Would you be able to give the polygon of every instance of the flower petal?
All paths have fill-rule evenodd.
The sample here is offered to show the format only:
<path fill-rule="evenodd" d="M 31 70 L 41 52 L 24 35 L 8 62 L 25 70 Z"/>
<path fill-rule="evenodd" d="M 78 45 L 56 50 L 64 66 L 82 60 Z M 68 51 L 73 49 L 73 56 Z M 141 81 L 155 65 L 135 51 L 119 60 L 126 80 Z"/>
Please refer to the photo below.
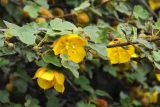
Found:
<path fill-rule="evenodd" d="M 158 72 L 156 75 L 157 80 L 160 81 L 160 74 Z"/>
<path fill-rule="evenodd" d="M 84 47 L 77 47 L 73 48 L 70 48 L 68 51 L 68 56 L 69 60 L 74 61 L 72 62 L 78 63 L 82 61 L 86 55 L 86 53 Z"/>
<path fill-rule="evenodd" d="M 115 64 L 119 63 L 119 54 L 117 54 L 118 49 L 116 48 L 107 48 L 107 54 L 109 61 L 110 59 L 111 64 Z"/>
<path fill-rule="evenodd" d="M 56 56 L 57 55 L 62 53 L 61 50 L 64 49 L 66 44 L 65 43 L 67 40 L 68 42 L 68 36 L 63 36 L 61 37 L 56 41 L 55 42 L 53 45 L 53 50 Z"/>
<path fill-rule="evenodd" d="M 150 103 L 157 103 L 158 101 L 158 93 L 159 95 L 158 91 L 154 91 L 150 97 Z"/>
<path fill-rule="evenodd" d="M 38 78 L 40 78 L 48 81 L 52 81 L 54 78 L 54 72 L 50 70 L 45 72 Z"/>
<path fill-rule="evenodd" d="M 118 49 L 119 55 L 119 63 L 125 63 L 130 61 L 131 57 L 131 55 L 127 52 L 128 51 L 123 48 L 119 47 Z"/>
<path fill-rule="evenodd" d="M 126 48 L 120 47 L 107 48 L 107 56 L 111 63 L 112 64 L 117 64 L 129 62 L 131 59 L 131 57 L 135 57 L 136 53 L 135 55 L 135 48 L 131 45 L 127 46 Z M 124 43 L 124 40 L 121 38 L 116 38 L 116 39 L 110 42 L 109 45 L 117 44 L 120 43 Z"/>
<path fill-rule="evenodd" d="M 53 81 L 49 81 L 39 78 L 38 77 L 37 82 L 40 87 L 41 88 L 45 90 L 50 88 L 53 87 L 54 83 L 53 85 Z"/>
<path fill-rule="evenodd" d="M 61 73 L 56 71 L 54 72 L 55 78 L 56 85 L 57 84 L 62 84 L 60 85 L 64 84 L 64 78 L 65 78 L 63 74 L 64 73 Z"/>
<path fill-rule="evenodd" d="M 64 85 L 60 84 L 55 84 L 54 87 L 57 92 L 59 92 L 63 93 L 65 89 Z"/>
<path fill-rule="evenodd" d="M 53 50 L 55 54 L 55 55 L 62 54 L 67 54 L 68 48 L 71 48 L 79 46 L 85 46 L 86 44 L 86 40 L 76 34 L 68 34 L 61 36 L 53 45 Z"/>
<path fill-rule="evenodd" d="M 68 34 L 68 38 L 71 44 L 72 42 L 72 45 L 77 46 L 85 46 L 87 42 L 86 41 L 86 40 L 76 34 Z"/>
<path fill-rule="evenodd" d="M 42 74 L 47 71 L 47 69 L 43 67 L 42 67 L 38 69 L 35 74 L 33 78 L 34 79 L 41 77 Z"/>

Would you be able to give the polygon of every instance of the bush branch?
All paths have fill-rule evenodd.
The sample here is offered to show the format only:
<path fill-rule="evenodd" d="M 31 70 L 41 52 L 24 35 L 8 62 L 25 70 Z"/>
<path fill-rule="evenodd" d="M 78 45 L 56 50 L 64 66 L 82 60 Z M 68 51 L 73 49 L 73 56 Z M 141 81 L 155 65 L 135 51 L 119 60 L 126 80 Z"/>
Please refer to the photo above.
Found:
<path fill-rule="evenodd" d="M 116 47 L 125 46 L 135 44 L 140 44 L 137 42 L 126 42 L 124 43 L 115 44 L 111 45 L 108 45 L 107 48 L 111 48 Z M 160 37 L 156 37 L 158 38 L 153 38 L 145 39 L 149 42 L 153 42 L 160 41 Z"/>

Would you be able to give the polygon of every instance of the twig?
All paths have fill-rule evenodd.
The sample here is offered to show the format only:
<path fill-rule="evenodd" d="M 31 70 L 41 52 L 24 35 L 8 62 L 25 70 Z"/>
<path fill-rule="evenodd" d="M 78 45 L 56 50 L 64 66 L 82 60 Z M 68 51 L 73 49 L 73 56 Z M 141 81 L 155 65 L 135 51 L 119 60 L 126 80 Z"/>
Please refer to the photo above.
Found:
<path fill-rule="evenodd" d="M 47 31 L 49 29 L 45 28 L 39 28 L 36 30 L 43 31 Z M 0 28 L 0 32 L 5 32 L 7 29 Z"/>
<path fill-rule="evenodd" d="M 79 89 L 75 86 L 74 86 L 70 80 L 66 77 L 65 80 L 66 78 L 66 80 L 75 91 L 79 91 Z"/>
<path fill-rule="evenodd" d="M 72 16 L 76 16 L 76 14 L 74 13 L 70 13 L 60 16 L 47 17 L 43 17 L 49 20 L 51 19 L 58 18 L 63 18 Z"/>
<path fill-rule="evenodd" d="M 45 35 L 43 39 L 38 43 L 37 47 L 39 47 L 43 44 L 44 40 L 45 42 L 48 37 L 48 35 Z"/>
<path fill-rule="evenodd" d="M 140 44 L 137 42 L 127 42 L 123 43 L 115 44 L 107 46 L 107 48 L 111 48 L 115 47 L 124 46 L 135 44 Z M 149 42 L 151 42 L 160 41 L 160 37 L 156 37 L 158 38 L 153 38 L 145 39 Z M 47 31 L 47 28 L 38 28 L 38 30 L 43 31 Z M 6 31 L 6 29 L 0 29 L 0 32 L 2 32 Z M 91 40 L 90 42 L 92 42 Z"/>
<path fill-rule="evenodd" d="M 137 42 L 127 42 L 123 43 L 115 44 L 107 46 L 107 48 L 111 48 L 116 47 L 125 46 L 135 44 L 140 44 Z M 152 38 L 146 39 L 149 43 L 150 42 L 160 41 L 160 40 L 159 36 L 158 38 L 156 38 L 150 39 Z"/>
<path fill-rule="evenodd" d="M 73 16 L 76 16 L 76 14 L 72 13 L 68 13 L 70 14 L 66 14 L 62 16 L 54 16 L 54 18 L 61 18 Z"/>

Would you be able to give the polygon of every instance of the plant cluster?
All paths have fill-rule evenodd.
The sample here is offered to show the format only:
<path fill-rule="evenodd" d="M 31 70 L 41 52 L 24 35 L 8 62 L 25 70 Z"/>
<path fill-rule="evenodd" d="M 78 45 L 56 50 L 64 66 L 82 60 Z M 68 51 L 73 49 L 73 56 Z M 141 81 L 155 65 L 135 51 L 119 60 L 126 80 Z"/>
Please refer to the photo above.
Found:
<path fill-rule="evenodd" d="M 158 107 L 160 103 L 159 102 L 160 88 L 159 84 L 160 80 L 160 24 L 159 15 L 160 1 L 156 0 L 73 0 L 0 0 L 0 27 L 0 84 L 0 106 L 3 107 Z"/>

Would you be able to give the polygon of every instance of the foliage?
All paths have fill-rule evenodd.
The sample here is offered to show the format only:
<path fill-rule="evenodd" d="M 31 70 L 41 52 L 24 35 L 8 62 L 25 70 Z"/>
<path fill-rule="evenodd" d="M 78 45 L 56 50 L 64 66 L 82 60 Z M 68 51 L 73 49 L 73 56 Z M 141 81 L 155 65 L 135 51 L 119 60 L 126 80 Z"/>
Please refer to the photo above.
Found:
<path fill-rule="evenodd" d="M 160 74 L 160 23 L 159 14 L 160 2 L 152 0 L 68 0 L 0 0 L 0 11 L 0 71 L 1 72 L 0 79 L 0 106 L 3 107 L 143 107 L 158 107 L 160 103 L 159 102 L 160 86 L 159 88 Z"/>

